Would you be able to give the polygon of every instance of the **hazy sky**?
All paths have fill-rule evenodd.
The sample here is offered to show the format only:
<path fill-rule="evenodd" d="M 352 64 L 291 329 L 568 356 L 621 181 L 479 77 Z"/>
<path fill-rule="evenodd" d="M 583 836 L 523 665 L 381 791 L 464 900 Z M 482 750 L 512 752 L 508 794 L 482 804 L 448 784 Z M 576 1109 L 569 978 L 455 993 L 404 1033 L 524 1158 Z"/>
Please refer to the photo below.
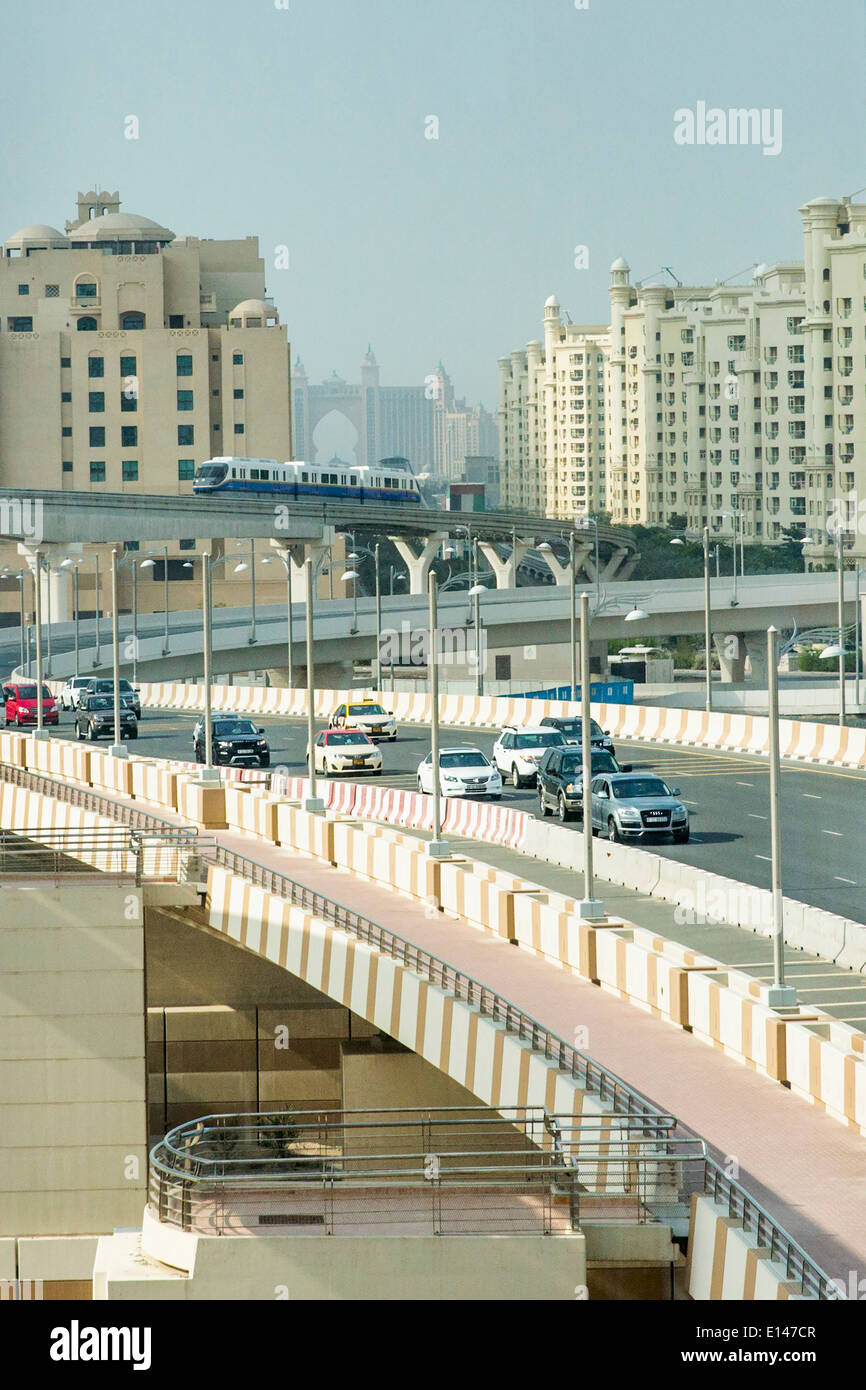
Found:
<path fill-rule="evenodd" d="M 667 264 L 686 283 L 715 283 L 759 261 L 801 258 L 799 205 L 816 196 L 843 196 L 866 184 L 866 25 L 863 0 L 722 0 L 590 0 L 583 10 L 572 0 L 284 0 L 146 0 L 140 5 L 46 0 L 4 11 L 2 238 L 31 221 L 63 226 L 80 188 L 119 188 L 124 211 L 146 214 L 180 233 L 226 238 L 258 233 L 270 292 L 314 382 L 335 370 L 352 381 L 370 339 L 387 384 L 420 383 L 441 357 L 460 392 L 495 408 L 498 357 L 541 335 L 542 303 L 554 291 L 575 321 L 606 322 L 608 264 L 623 253 L 636 280 Z M 777 157 L 754 147 L 675 144 L 674 111 L 707 106 L 781 108 L 783 140 Z M 138 116 L 140 139 L 124 139 L 124 118 Z M 274 269 L 274 248 L 289 247 L 290 268 Z M 588 247 L 589 269 L 574 268 L 574 247 Z M 438 119 L 438 139 L 425 139 L 431 115 Z"/>

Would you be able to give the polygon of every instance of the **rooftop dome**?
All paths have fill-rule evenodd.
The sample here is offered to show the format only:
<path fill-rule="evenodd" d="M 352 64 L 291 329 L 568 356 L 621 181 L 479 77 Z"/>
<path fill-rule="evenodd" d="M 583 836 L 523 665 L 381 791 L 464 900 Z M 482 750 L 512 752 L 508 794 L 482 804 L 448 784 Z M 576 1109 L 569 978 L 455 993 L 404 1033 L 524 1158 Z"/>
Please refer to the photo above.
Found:
<path fill-rule="evenodd" d="M 753 279 L 756 280 L 760 279 L 767 273 L 768 267 L 765 263 L 760 263 L 759 265 L 755 266 L 753 274 Z"/>
<path fill-rule="evenodd" d="M 241 302 L 232 309 L 228 316 L 230 326 L 257 327 L 279 322 L 279 317 L 275 307 L 264 300 L 251 298 Z"/>
<path fill-rule="evenodd" d="M 629 273 L 630 269 L 628 264 L 622 256 L 620 256 L 610 265 L 610 272 L 624 271 Z"/>
<path fill-rule="evenodd" d="M 169 241 L 174 240 L 174 233 L 151 219 L 138 214 L 110 213 L 86 221 L 69 232 L 69 240 L 74 242 L 100 240 L 128 240 Z"/>
<path fill-rule="evenodd" d="M 559 304 L 556 295 L 551 295 L 545 302 L 545 308 L 559 308 Z"/>
<path fill-rule="evenodd" d="M 22 247 L 26 245 L 40 245 L 57 243 L 61 245 L 68 245 L 68 240 L 63 232 L 46 224 L 34 224 L 23 228 L 18 231 L 5 242 L 6 247 Z"/>

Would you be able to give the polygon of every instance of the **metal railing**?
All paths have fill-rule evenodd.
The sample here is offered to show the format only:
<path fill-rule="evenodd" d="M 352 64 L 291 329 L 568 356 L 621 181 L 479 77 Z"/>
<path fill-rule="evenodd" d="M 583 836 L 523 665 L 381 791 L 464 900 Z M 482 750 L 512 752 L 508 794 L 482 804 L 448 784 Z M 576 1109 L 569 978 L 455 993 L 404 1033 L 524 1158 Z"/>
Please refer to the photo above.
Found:
<path fill-rule="evenodd" d="M 315 1112 L 208 1116 L 173 1129 L 151 1152 L 149 1204 L 156 1219 L 182 1229 L 222 1234 L 241 1234 L 269 1225 L 316 1227 L 320 1234 L 395 1229 L 402 1233 L 569 1233 L 584 1221 L 668 1222 L 674 1209 L 686 1220 L 690 1192 L 700 1188 L 690 1170 L 706 1156 L 702 1140 L 647 1139 L 636 1121 L 590 1117 L 577 1123 L 563 1116 L 571 1137 L 563 1145 L 560 1119 L 537 1108 L 514 1108 L 495 1115 L 484 1107 L 441 1110 L 344 1111 L 328 1117 Z"/>

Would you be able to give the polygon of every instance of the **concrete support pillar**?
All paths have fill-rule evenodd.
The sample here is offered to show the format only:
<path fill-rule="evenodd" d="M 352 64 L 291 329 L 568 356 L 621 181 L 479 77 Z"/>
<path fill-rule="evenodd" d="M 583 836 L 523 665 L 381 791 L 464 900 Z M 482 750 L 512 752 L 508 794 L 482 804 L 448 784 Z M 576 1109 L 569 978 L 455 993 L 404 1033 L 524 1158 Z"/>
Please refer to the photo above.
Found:
<path fill-rule="evenodd" d="M 750 667 L 750 680 L 758 685 L 766 688 L 768 675 L 767 662 L 767 639 L 765 630 L 745 633 L 745 645 Z"/>
<path fill-rule="evenodd" d="M 43 619 L 47 623 L 49 611 L 52 624 L 71 621 L 73 617 L 72 606 L 73 587 L 71 567 L 61 568 L 61 561 L 81 552 L 81 547 L 57 543 L 43 543 L 38 546 L 31 542 L 18 544 L 18 553 L 22 556 L 31 574 L 35 573 L 35 556 L 38 548 L 43 557 L 43 566 L 41 578 L 41 596 Z"/>
<path fill-rule="evenodd" d="M 626 547 L 616 547 L 613 551 L 608 559 L 607 563 L 602 565 L 602 581 L 612 580 L 618 573 L 629 552 Z"/>
<path fill-rule="evenodd" d="M 332 550 L 334 539 L 334 528 L 327 528 L 322 538 L 311 542 L 294 542 L 271 537 L 270 542 L 271 546 L 283 554 L 291 566 L 293 606 L 306 601 L 306 568 L 305 561 L 308 554 L 312 556 L 314 564 L 314 571 L 318 571 L 321 562 Z"/>
<path fill-rule="evenodd" d="M 745 679 L 745 659 L 747 650 L 745 637 L 743 633 L 713 634 L 713 642 L 719 658 L 722 683 L 742 683 Z"/>
<path fill-rule="evenodd" d="M 479 541 L 479 549 L 489 564 L 495 575 L 497 589 L 512 589 L 517 587 L 517 569 L 521 561 L 532 547 L 533 542 L 517 539 L 510 553 L 505 559 L 501 558 L 493 544 L 485 541 Z"/>
<path fill-rule="evenodd" d="M 568 587 L 570 578 L 570 562 L 568 557 L 561 559 L 551 551 L 541 551 L 544 559 L 554 576 L 557 586 Z M 591 546 L 583 544 L 576 544 L 575 551 L 575 573 L 580 578 L 581 568 L 590 552 Z"/>
<path fill-rule="evenodd" d="M 438 549 L 448 538 L 446 532 L 437 532 L 423 538 L 423 547 L 420 553 L 416 555 L 409 542 L 403 537 L 392 536 L 388 537 L 397 550 L 406 566 L 409 582 L 409 594 L 420 595 L 426 594 L 430 565 Z"/>
<path fill-rule="evenodd" d="M 630 578 L 641 557 L 639 552 L 634 552 L 626 558 L 624 562 L 618 571 L 617 576 L 619 581 L 625 581 Z"/>

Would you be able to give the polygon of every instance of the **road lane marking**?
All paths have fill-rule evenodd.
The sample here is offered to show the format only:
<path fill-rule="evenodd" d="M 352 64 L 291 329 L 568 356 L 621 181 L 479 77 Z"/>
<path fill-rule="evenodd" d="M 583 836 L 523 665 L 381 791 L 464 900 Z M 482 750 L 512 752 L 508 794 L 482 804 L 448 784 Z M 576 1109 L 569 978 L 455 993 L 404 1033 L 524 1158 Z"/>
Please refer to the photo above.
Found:
<path fill-rule="evenodd" d="M 857 886 L 856 882 L 841 876 L 834 876 L 834 880 L 842 882 L 851 886 Z"/>
<path fill-rule="evenodd" d="M 844 833 L 833 830 L 829 830 L 825 829 L 822 833 L 833 836 L 842 838 Z"/>
<path fill-rule="evenodd" d="M 756 858 L 767 861 L 767 862 L 771 862 L 771 857 L 766 855 L 756 854 L 755 855 Z"/>
<path fill-rule="evenodd" d="M 753 784 L 741 781 L 738 781 L 736 784 L 744 787 L 753 788 Z"/>
<path fill-rule="evenodd" d="M 821 795 L 816 794 L 802 793 L 802 796 L 806 799 L 823 799 Z"/>
<path fill-rule="evenodd" d="M 766 815 L 755 813 L 749 813 L 749 818 L 754 818 L 764 820 L 768 819 Z"/>

